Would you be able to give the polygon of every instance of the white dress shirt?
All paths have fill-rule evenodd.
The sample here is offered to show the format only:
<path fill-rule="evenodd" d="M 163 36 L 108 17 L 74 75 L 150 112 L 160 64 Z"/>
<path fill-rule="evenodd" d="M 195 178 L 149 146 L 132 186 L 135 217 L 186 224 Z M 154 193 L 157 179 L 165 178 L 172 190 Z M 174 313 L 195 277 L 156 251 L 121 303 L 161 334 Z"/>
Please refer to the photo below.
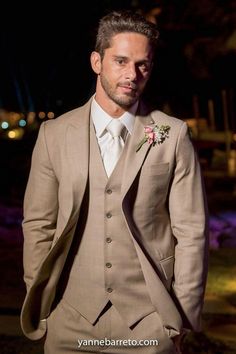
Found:
<path fill-rule="evenodd" d="M 91 115 L 92 119 L 95 129 L 96 135 L 100 150 L 102 158 L 103 160 L 106 146 L 110 139 L 110 133 L 106 129 L 108 125 L 113 118 L 102 109 L 100 105 L 96 101 L 94 96 L 92 101 L 91 108 Z M 128 134 L 132 135 L 131 134 L 133 130 L 135 120 L 135 116 L 138 105 L 138 101 L 133 106 L 120 117 L 114 119 L 119 119 L 122 124 L 126 127 L 126 133 L 122 137 L 125 142 Z"/>

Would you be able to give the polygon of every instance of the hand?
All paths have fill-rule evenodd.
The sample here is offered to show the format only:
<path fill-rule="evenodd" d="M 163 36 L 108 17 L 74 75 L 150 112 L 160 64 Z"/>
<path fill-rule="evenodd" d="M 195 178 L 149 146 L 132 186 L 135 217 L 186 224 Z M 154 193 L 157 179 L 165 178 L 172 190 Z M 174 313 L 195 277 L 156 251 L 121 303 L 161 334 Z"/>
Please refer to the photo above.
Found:
<path fill-rule="evenodd" d="M 175 336 L 175 337 L 171 339 L 173 340 L 176 352 L 176 354 L 182 354 L 181 348 L 182 338 L 181 340 L 181 335 L 177 335 L 179 336 Z"/>
<path fill-rule="evenodd" d="M 176 350 L 176 354 L 182 354 L 182 345 L 184 338 L 186 335 L 188 331 L 184 329 L 182 329 L 181 333 L 178 335 L 172 338 Z"/>

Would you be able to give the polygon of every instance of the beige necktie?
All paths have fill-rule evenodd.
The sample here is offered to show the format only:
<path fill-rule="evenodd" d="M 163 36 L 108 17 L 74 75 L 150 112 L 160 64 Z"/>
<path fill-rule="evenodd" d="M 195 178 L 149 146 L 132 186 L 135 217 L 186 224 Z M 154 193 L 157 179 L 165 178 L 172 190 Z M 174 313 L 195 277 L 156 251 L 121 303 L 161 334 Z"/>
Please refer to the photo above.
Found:
<path fill-rule="evenodd" d="M 110 138 L 107 144 L 103 159 L 104 165 L 108 178 L 111 174 L 121 154 L 122 150 L 124 146 L 124 142 L 121 136 L 121 133 L 124 127 L 124 125 L 117 119 L 113 119 L 109 124 L 106 129 L 110 134 Z"/>

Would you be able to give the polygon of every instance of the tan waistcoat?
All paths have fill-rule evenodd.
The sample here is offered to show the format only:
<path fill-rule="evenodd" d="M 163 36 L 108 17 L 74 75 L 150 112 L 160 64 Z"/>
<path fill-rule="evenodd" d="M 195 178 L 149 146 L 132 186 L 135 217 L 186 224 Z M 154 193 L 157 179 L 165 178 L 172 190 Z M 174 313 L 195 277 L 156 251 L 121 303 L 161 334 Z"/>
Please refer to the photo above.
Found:
<path fill-rule="evenodd" d="M 90 144 L 89 179 L 82 210 L 74 240 L 71 253 L 68 258 L 70 263 L 68 280 L 63 297 L 91 323 L 95 322 L 109 300 L 116 308 L 129 326 L 155 310 L 148 293 L 138 257 L 122 213 L 121 202 L 121 178 L 128 141 L 127 141 L 123 152 L 110 178 L 108 178 L 104 169 L 93 125 L 90 130 Z"/>

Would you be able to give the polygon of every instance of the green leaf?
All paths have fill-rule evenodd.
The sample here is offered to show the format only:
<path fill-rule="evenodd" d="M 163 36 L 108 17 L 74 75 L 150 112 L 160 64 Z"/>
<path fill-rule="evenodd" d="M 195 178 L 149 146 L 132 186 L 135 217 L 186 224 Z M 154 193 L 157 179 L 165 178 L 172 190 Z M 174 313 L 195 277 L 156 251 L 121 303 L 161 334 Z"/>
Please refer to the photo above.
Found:
<path fill-rule="evenodd" d="M 139 151 L 144 143 L 147 142 L 148 138 L 147 140 L 147 137 L 144 137 L 138 145 L 136 151 L 137 153 Z"/>

